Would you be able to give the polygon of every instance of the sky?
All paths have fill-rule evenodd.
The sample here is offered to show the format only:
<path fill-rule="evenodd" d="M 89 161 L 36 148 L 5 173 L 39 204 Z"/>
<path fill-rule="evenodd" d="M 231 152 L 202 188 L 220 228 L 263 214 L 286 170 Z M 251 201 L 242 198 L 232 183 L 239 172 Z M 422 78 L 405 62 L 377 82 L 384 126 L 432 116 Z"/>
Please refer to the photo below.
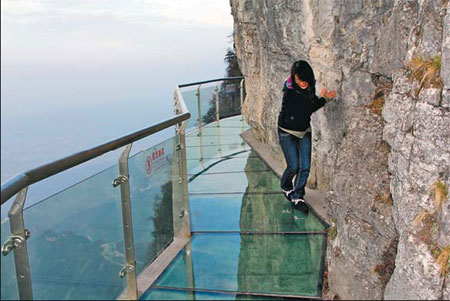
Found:
<path fill-rule="evenodd" d="M 221 77 L 225 74 L 225 64 L 223 60 L 227 48 L 232 47 L 232 37 L 233 23 L 229 0 L 61 0 L 1 0 L 1 181 L 3 182 L 18 173 L 161 121 L 173 115 L 173 90 L 177 84 Z"/>
<path fill-rule="evenodd" d="M 232 30 L 232 19 L 228 0 L 172 0 L 130 0 L 126 1 L 110 0 L 1 0 L 1 55 L 2 91 L 2 103 L 14 102 L 13 109 L 25 110 L 23 106 L 31 106 L 36 109 L 48 110 L 55 105 L 66 107 L 68 102 L 78 106 L 90 106 L 87 100 L 106 101 L 125 93 L 131 96 L 148 94 L 150 86 L 171 87 L 174 81 L 194 81 L 204 77 L 217 76 L 223 66 L 222 56 Z"/>

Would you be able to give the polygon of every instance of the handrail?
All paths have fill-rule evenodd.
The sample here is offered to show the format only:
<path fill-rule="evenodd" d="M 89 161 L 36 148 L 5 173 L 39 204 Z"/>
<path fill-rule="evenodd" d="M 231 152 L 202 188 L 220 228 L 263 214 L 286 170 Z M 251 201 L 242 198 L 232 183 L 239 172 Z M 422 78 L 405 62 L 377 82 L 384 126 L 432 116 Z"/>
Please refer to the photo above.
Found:
<path fill-rule="evenodd" d="M 1 184 L 1 204 L 3 204 L 22 189 L 32 184 L 90 160 L 121 147 L 146 137 L 157 132 L 186 120 L 190 118 L 191 114 L 186 110 L 181 114 L 124 136 L 68 156 L 58 160 L 48 163 L 36 168 L 21 173 Z"/>
<path fill-rule="evenodd" d="M 221 78 L 209 80 L 197 82 L 184 84 L 178 85 L 179 89 L 180 88 L 197 85 L 202 84 L 219 81 L 229 80 L 233 80 L 244 79 L 244 77 L 242 76 L 237 76 L 239 77 L 235 77 Z"/>

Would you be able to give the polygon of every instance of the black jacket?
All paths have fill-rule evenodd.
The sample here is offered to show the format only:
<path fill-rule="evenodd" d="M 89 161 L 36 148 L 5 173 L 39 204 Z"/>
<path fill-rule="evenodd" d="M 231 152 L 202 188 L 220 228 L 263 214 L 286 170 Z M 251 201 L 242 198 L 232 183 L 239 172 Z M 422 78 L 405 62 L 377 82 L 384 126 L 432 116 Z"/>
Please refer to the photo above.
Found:
<path fill-rule="evenodd" d="M 300 88 L 291 82 L 293 81 L 289 79 L 285 83 L 283 91 L 284 91 L 282 102 L 282 106 L 278 118 L 278 127 L 296 131 L 306 131 L 310 126 L 310 118 L 313 112 L 324 106 L 326 102 L 325 98 L 319 98 L 315 95 L 311 95 L 308 91 Z"/>

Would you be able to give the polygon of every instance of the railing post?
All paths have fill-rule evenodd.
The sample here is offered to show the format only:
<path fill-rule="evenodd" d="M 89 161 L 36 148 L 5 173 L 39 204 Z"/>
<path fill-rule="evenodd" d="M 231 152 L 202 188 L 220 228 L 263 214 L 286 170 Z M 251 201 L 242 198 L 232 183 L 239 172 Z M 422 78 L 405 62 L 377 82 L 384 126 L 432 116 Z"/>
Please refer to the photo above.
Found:
<path fill-rule="evenodd" d="M 191 237 L 190 226 L 190 213 L 188 191 L 187 163 L 186 154 L 186 140 L 185 133 L 187 125 L 187 121 L 185 121 L 176 125 L 176 136 L 177 136 L 175 148 L 176 152 L 176 157 L 174 156 L 174 163 L 176 158 L 176 164 L 172 167 L 177 169 L 173 171 L 173 176 L 172 180 L 173 184 L 173 208 L 174 230 L 175 237 Z M 183 101 L 178 99 L 178 94 L 176 90 L 174 94 L 175 104 L 175 113 L 177 114 L 181 113 L 178 102 Z"/>
<path fill-rule="evenodd" d="M 119 159 L 119 175 L 113 182 L 113 186 L 116 187 L 120 185 L 121 195 L 122 215 L 124 239 L 126 266 L 120 271 L 119 276 L 122 278 L 126 276 L 127 278 L 127 286 L 130 300 L 137 300 L 138 296 L 136 276 L 136 264 L 134 248 L 132 216 L 131 211 L 131 204 L 128 161 L 129 155 L 132 145 L 131 143 L 126 146 Z"/>
<path fill-rule="evenodd" d="M 177 133 L 179 138 L 179 143 L 177 148 L 178 150 L 179 174 L 180 178 L 179 184 L 181 185 L 180 190 L 182 198 L 182 206 L 179 217 L 183 219 L 183 226 L 179 235 L 186 237 L 191 237 L 190 226 L 190 212 L 188 194 L 187 164 L 186 157 L 186 145 L 185 130 L 185 126 L 181 125 L 178 129 Z"/>
<path fill-rule="evenodd" d="M 216 108 L 216 115 L 217 127 L 220 127 L 220 118 L 219 97 L 219 81 L 218 83 L 217 81 L 215 90 Z"/>
<path fill-rule="evenodd" d="M 198 136 L 201 136 L 202 134 L 202 125 L 201 104 L 200 91 L 201 83 L 197 88 L 197 93 L 196 93 L 198 101 L 198 127 L 199 131 L 198 132 Z"/>
<path fill-rule="evenodd" d="M 32 288 L 26 240 L 30 237 L 30 232 L 24 228 L 23 209 L 26 197 L 28 186 L 27 186 L 18 193 L 8 214 L 10 221 L 11 238 L 2 246 L 2 252 L 4 256 L 8 255 L 13 249 L 14 253 L 14 259 L 19 296 L 20 300 L 33 300 Z"/>

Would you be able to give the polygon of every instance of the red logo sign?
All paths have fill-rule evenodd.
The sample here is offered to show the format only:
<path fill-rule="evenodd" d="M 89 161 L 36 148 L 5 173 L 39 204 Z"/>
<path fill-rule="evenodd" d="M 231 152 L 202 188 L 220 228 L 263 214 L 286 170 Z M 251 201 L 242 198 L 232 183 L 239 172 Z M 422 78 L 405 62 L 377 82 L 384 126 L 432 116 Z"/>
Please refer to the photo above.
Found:
<path fill-rule="evenodd" d="M 149 175 L 151 172 L 151 158 L 152 157 L 148 156 L 146 162 L 146 171 Z"/>
<path fill-rule="evenodd" d="M 147 157 L 146 162 L 146 171 L 149 176 L 152 172 L 152 171 L 156 172 L 162 168 L 164 164 L 164 147 L 158 149 L 155 148 L 151 155 Z"/>
<path fill-rule="evenodd" d="M 164 148 L 160 148 L 162 149 L 156 150 L 152 153 L 152 160 L 154 160 L 158 159 L 162 156 L 164 155 Z"/>

